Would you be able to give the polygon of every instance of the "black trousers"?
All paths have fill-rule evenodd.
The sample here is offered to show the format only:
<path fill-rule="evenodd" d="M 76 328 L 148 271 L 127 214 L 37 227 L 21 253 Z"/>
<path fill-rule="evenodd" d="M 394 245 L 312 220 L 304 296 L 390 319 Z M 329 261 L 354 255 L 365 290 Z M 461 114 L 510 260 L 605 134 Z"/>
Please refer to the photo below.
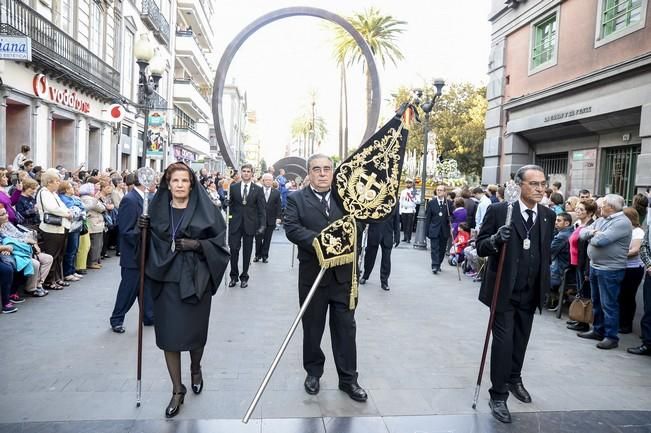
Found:
<path fill-rule="evenodd" d="M 439 269 L 441 263 L 444 259 L 447 246 L 448 238 L 441 236 L 437 238 L 430 238 L 431 256 L 431 261 L 432 269 Z"/>
<path fill-rule="evenodd" d="M 642 266 L 635 268 L 626 268 L 624 278 L 621 284 L 619 299 L 619 306 L 620 310 L 619 323 L 620 328 L 632 328 L 634 318 L 636 309 L 636 296 L 638 288 L 644 276 L 644 267 Z"/>
<path fill-rule="evenodd" d="M 391 270 L 391 256 L 392 248 L 381 245 L 382 253 L 380 273 L 380 280 L 382 284 L 388 284 L 388 280 Z M 366 247 L 364 262 L 364 271 L 363 278 L 368 279 L 374 267 L 379 247 L 378 245 L 370 246 L 370 245 Z"/>
<path fill-rule="evenodd" d="M 530 335 L 535 310 L 531 308 L 524 308 L 512 301 L 510 310 L 503 312 L 496 312 L 492 330 L 493 337 L 491 349 L 491 358 L 490 373 L 492 385 L 489 391 L 492 399 L 506 401 L 508 397 L 507 383 L 517 383 L 522 381 L 521 372 Z"/>
<path fill-rule="evenodd" d="M 139 294 L 139 281 L 140 273 L 139 269 L 121 267 L 121 279 L 116 298 L 114 308 L 110 320 L 111 327 L 122 325 L 126 314 L 133 305 Z M 148 325 L 153 324 L 154 319 L 153 306 L 153 301 L 150 288 L 145 283 L 144 292 L 144 317 L 143 322 Z"/>
<path fill-rule="evenodd" d="M 241 233 L 235 233 L 229 234 L 229 244 L 231 256 L 230 259 L 230 264 L 231 268 L 230 273 L 230 278 L 237 280 L 238 278 L 244 281 L 248 281 L 249 278 L 248 271 L 250 265 L 253 246 L 253 242 L 254 236 Z M 238 266 L 239 256 L 239 251 L 243 246 L 243 255 L 242 272 L 240 275 Z"/>
<path fill-rule="evenodd" d="M 318 287 L 302 319 L 303 335 L 303 366 L 309 376 L 322 377 L 324 369 L 325 356 L 320 346 L 325 327 L 326 315 L 329 309 L 329 323 L 334 360 L 340 383 L 354 383 L 357 379 L 356 332 L 355 311 L 349 309 L 349 284 L 338 284 L 332 277 L 330 285 Z M 302 305 L 311 287 L 306 284 L 299 284 L 299 300 Z"/>
<path fill-rule="evenodd" d="M 64 233 L 55 233 L 41 232 L 42 236 L 42 243 L 40 247 L 43 252 L 52 256 L 53 258 L 53 262 L 49 272 L 44 283 L 45 286 L 49 286 L 59 281 L 63 280 L 64 276 L 63 271 L 63 259 L 65 254 L 68 232 L 66 229 Z"/>
<path fill-rule="evenodd" d="M 402 229 L 404 233 L 404 241 L 410 242 L 412 235 L 415 216 L 415 213 L 401 213 L 401 219 Z"/>
<path fill-rule="evenodd" d="M 275 225 L 273 226 L 265 226 L 265 232 L 261 235 L 256 234 L 255 239 L 255 257 L 266 259 L 269 257 L 269 253 L 270 245 L 273 233 L 275 229 Z"/>

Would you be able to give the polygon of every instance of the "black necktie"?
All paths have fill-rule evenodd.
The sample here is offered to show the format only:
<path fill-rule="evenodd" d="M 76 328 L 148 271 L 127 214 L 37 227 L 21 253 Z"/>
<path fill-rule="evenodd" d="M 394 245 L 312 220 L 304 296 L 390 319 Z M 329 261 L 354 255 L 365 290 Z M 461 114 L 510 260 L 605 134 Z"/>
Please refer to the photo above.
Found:
<path fill-rule="evenodd" d="M 325 191 L 327 192 L 317 192 L 317 193 L 321 198 L 321 204 L 325 213 L 329 216 L 329 211 L 330 211 L 329 207 L 329 203 L 326 197 L 329 192 L 330 191 Z"/>
<path fill-rule="evenodd" d="M 243 204 L 246 204 L 248 193 L 248 184 L 246 184 L 244 185 L 243 196 Z"/>
<path fill-rule="evenodd" d="M 534 211 L 530 209 L 526 209 L 525 211 L 528 215 L 528 217 L 525 223 L 525 224 L 527 231 L 531 230 L 534 224 L 533 215 L 534 215 Z"/>

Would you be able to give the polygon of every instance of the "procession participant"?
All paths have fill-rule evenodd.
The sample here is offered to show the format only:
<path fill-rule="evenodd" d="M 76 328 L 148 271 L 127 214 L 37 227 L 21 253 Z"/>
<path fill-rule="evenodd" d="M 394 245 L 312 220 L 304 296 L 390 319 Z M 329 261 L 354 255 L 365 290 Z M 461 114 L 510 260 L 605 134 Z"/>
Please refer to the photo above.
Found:
<path fill-rule="evenodd" d="M 433 274 L 437 274 L 441 269 L 441 263 L 444 259 L 447 248 L 447 243 L 450 236 L 451 228 L 450 229 L 452 209 L 450 201 L 446 199 L 446 190 L 445 185 L 439 185 L 436 189 L 436 197 L 429 201 L 426 208 L 426 212 L 425 227 L 427 231 L 427 235 L 430 239 L 431 257 L 431 267 Z"/>
<path fill-rule="evenodd" d="M 270 172 L 262 175 L 264 206 L 265 204 L 266 223 L 264 229 L 264 233 L 255 235 L 256 242 L 254 262 L 262 261 L 268 263 L 270 245 L 272 236 L 277 224 L 280 224 L 281 210 L 281 193 L 276 189 L 272 188 L 273 176 Z"/>
<path fill-rule="evenodd" d="M 382 252 L 380 275 L 381 288 L 386 291 L 390 290 L 388 280 L 391 270 L 391 252 L 393 247 L 397 247 L 400 242 L 400 219 L 397 209 L 389 218 L 381 222 L 368 224 L 367 244 L 364 257 L 364 272 L 362 277 L 359 281 L 361 285 L 366 283 L 373 269 L 379 247 L 381 246 Z"/>
<path fill-rule="evenodd" d="M 401 220 L 402 228 L 404 235 L 403 241 L 407 243 L 411 243 L 411 238 L 413 231 L 414 221 L 416 213 L 416 195 L 414 189 L 414 184 L 412 179 L 408 178 L 405 181 L 405 187 L 400 194 L 399 211 Z"/>

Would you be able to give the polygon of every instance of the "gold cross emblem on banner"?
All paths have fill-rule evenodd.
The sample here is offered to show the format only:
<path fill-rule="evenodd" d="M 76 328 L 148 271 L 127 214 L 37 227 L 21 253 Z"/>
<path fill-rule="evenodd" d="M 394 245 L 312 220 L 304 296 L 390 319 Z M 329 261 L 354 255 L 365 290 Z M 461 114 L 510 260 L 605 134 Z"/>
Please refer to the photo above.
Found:
<path fill-rule="evenodd" d="M 356 184 L 356 190 L 360 201 L 364 202 L 373 200 L 377 195 L 382 186 L 377 180 L 377 174 L 372 172 L 369 176 L 365 171 L 360 177 L 360 181 Z"/>

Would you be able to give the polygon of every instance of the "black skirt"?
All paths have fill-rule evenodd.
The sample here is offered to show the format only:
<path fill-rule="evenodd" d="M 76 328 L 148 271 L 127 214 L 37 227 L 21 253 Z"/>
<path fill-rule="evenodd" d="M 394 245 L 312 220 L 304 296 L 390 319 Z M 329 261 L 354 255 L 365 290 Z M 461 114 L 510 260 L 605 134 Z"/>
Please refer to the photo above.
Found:
<path fill-rule="evenodd" d="M 154 323 L 157 345 L 161 350 L 174 352 L 195 350 L 205 346 L 207 339 L 212 294 L 207 290 L 202 299 L 197 303 L 189 303 L 181 301 L 179 285 L 175 283 L 156 283 L 162 285 L 159 296 L 154 299 Z"/>

